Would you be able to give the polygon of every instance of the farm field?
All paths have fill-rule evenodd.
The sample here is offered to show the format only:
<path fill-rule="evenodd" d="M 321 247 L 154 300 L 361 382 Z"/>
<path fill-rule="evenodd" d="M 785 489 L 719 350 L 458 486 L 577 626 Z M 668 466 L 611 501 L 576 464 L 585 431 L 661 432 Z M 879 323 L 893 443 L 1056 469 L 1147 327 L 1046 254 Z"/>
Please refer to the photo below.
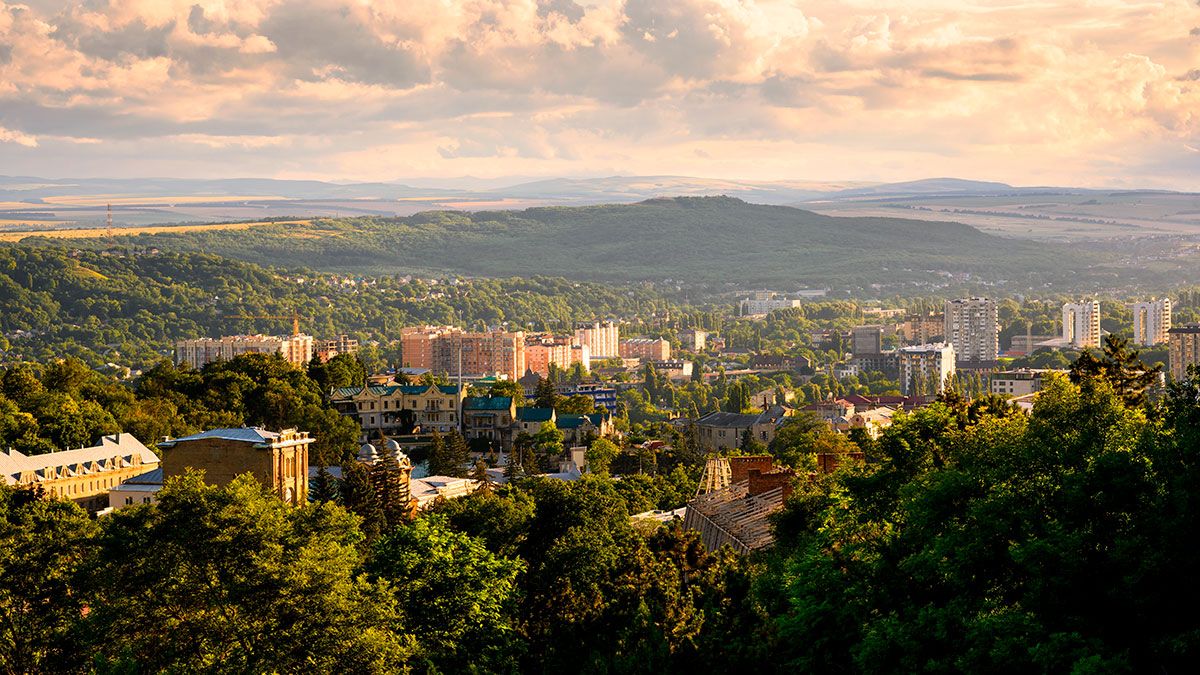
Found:
<path fill-rule="evenodd" d="M 221 223 L 169 226 L 131 227 L 114 228 L 114 236 L 120 237 L 175 233 L 249 229 L 255 227 L 270 225 L 309 225 L 312 221 L 304 220 L 295 220 L 291 221 L 267 221 L 232 223 Z M 0 242 L 14 242 L 30 237 L 45 237 L 59 239 L 90 239 L 101 238 L 105 236 L 104 228 L 91 228 L 57 229 L 11 232 L 0 232 Z"/>

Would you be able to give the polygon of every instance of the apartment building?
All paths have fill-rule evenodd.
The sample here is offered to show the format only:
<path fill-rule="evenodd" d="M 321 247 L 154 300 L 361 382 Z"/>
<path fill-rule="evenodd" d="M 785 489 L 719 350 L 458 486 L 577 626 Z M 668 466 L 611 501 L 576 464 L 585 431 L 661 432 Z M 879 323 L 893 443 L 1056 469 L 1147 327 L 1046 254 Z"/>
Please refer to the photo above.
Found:
<path fill-rule="evenodd" d="M 357 353 L 359 348 L 359 341 L 346 335 L 341 335 L 335 338 L 326 340 L 318 340 L 314 342 L 314 356 L 322 362 L 326 362 L 336 356 L 343 354 L 347 354 L 352 355 Z"/>
<path fill-rule="evenodd" d="M 680 333 L 681 348 L 697 353 L 703 352 L 706 348 L 708 333 L 705 331 L 697 329 L 688 329 Z"/>
<path fill-rule="evenodd" d="M 1075 348 L 1098 348 L 1100 344 L 1101 333 L 1100 324 L 1100 306 L 1098 301 L 1093 300 L 1080 303 L 1070 303 L 1064 304 L 1062 312 L 1062 339 L 1068 345 Z"/>
<path fill-rule="evenodd" d="M 1041 391 L 1047 374 L 1054 372 L 1065 373 L 1065 371 L 1050 369 L 1017 369 L 992 373 L 989 377 L 989 393 L 1011 397 L 1025 396 Z"/>
<path fill-rule="evenodd" d="M 619 341 L 619 357 L 626 359 L 638 359 L 643 362 L 650 361 L 668 361 L 671 357 L 671 349 L 670 344 L 667 340 L 659 338 L 632 338 Z"/>
<path fill-rule="evenodd" d="M 280 354 L 286 361 L 298 367 L 303 367 L 312 359 L 314 352 L 314 338 L 304 334 L 285 336 L 270 336 L 258 334 L 254 335 L 226 336 L 219 338 L 206 338 L 179 340 L 175 344 L 175 364 L 187 364 L 198 370 L 208 363 L 220 360 L 228 361 L 237 356 L 254 353 L 267 354 Z"/>
<path fill-rule="evenodd" d="M 407 327 L 401 331 L 401 356 L 406 368 L 426 368 L 436 373 L 473 378 L 500 375 L 516 380 L 525 374 L 525 333 L 520 331 L 510 332 L 497 330 L 481 332 L 466 332 L 459 328 L 444 326 Z"/>
<path fill-rule="evenodd" d="M 591 358 L 596 359 L 620 358 L 620 341 L 618 325 L 614 321 L 596 322 L 576 324 L 575 343 L 579 345 L 588 347 Z"/>
<path fill-rule="evenodd" d="M 1168 297 L 1133 304 L 1133 318 L 1134 344 L 1140 346 L 1152 346 L 1168 342 L 1168 335 L 1172 325 L 1172 304 Z"/>
<path fill-rule="evenodd" d="M 525 337 L 525 368 L 544 377 L 548 375 L 550 364 L 564 370 L 572 367 L 577 363 L 581 363 L 586 370 L 591 370 L 590 348 L 586 345 L 575 344 L 571 336 L 561 336 L 546 334 L 536 334 Z"/>
<path fill-rule="evenodd" d="M 1171 328 L 1168 332 L 1169 373 L 1173 381 L 1180 381 L 1186 379 L 1188 367 L 1200 363 L 1200 324 L 1186 324 Z"/>
<path fill-rule="evenodd" d="M 765 315 L 773 311 L 801 306 L 801 301 L 797 299 L 791 299 L 770 291 L 756 291 L 751 296 L 740 301 L 739 306 L 740 315 L 747 316 Z"/>
<path fill-rule="evenodd" d="M 999 327 L 996 303 L 992 299 L 982 298 L 970 298 L 949 300 L 945 301 L 943 317 L 943 339 L 953 346 L 958 366 L 995 364 L 999 354 Z"/>
<path fill-rule="evenodd" d="M 953 346 L 945 343 L 933 343 L 924 345 L 905 347 L 898 350 L 900 384 L 903 394 L 908 395 L 919 393 L 929 394 L 942 392 L 947 379 L 956 372 L 955 365 L 956 361 Z M 927 384 L 926 391 L 917 393 L 916 389 L 923 383 Z"/>
<path fill-rule="evenodd" d="M 437 431 L 444 434 L 459 428 L 461 421 L 461 402 L 466 393 L 456 385 L 391 385 L 339 388 L 331 391 L 331 403 L 341 414 L 352 417 L 361 425 L 363 441 L 380 435 L 391 436 L 407 435 L 417 430 L 423 433 Z"/>
<path fill-rule="evenodd" d="M 940 339 L 944 339 L 944 316 L 939 313 L 931 312 L 924 314 L 909 315 L 901 326 L 905 341 L 912 345 L 928 344 Z"/>
<path fill-rule="evenodd" d="M 853 328 L 851 332 L 851 351 L 855 356 L 880 354 L 883 350 L 883 340 L 884 330 L 882 325 L 866 325 Z"/>

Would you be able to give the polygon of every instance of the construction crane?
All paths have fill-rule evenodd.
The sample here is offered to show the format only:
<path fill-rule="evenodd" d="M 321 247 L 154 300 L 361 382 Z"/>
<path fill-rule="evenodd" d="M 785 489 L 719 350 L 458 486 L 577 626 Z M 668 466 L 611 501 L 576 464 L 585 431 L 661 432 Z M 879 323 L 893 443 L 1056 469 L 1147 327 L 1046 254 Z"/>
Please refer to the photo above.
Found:
<path fill-rule="evenodd" d="M 226 315 L 226 318 L 236 319 L 267 320 L 291 320 L 292 324 L 292 335 L 295 336 L 300 334 L 299 324 L 301 317 L 297 312 L 293 311 L 290 315 L 251 315 L 247 314 L 231 315 Z"/>

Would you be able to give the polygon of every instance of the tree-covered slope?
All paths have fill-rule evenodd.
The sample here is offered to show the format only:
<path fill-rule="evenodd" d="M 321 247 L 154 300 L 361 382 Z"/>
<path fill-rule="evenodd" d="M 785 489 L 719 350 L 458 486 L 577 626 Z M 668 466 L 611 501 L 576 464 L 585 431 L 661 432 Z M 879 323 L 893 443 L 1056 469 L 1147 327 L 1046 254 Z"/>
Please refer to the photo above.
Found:
<path fill-rule="evenodd" d="M 586 280 L 629 281 L 674 279 L 697 283 L 833 284 L 926 281 L 946 275 L 967 273 L 986 280 L 1054 282 L 1085 268 L 1088 261 L 1066 250 L 1021 240 L 995 237 L 958 223 L 882 218 L 838 218 L 787 207 L 757 205 L 726 197 L 691 197 L 651 200 L 635 204 L 480 212 L 427 212 L 404 218 L 366 218 L 316 221 L 308 225 L 276 225 L 241 231 L 185 232 L 138 237 L 157 246 L 207 252 L 276 264 L 301 264 L 329 270 L 365 270 L 414 269 L 484 276 L 546 274 Z"/>

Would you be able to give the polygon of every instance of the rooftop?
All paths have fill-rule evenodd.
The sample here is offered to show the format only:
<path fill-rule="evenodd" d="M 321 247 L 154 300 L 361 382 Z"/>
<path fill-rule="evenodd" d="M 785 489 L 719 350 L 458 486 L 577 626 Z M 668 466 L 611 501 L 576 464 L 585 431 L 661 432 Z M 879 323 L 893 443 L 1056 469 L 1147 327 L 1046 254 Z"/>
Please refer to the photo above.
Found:
<path fill-rule="evenodd" d="M 159 457 L 131 434 L 119 433 L 102 437 L 96 446 L 35 455 L 26 455 L 16 450 L 0 451 L 0 474 L 6 484 L 18 484 L 23 473 L 32 472 L 37 475 L 37 480 L 47 480 L 57 477 L 59 469 L 65 469 L 69 475 L 81 475 L 123 468 L 134 464 L 158 465 Z"/>

